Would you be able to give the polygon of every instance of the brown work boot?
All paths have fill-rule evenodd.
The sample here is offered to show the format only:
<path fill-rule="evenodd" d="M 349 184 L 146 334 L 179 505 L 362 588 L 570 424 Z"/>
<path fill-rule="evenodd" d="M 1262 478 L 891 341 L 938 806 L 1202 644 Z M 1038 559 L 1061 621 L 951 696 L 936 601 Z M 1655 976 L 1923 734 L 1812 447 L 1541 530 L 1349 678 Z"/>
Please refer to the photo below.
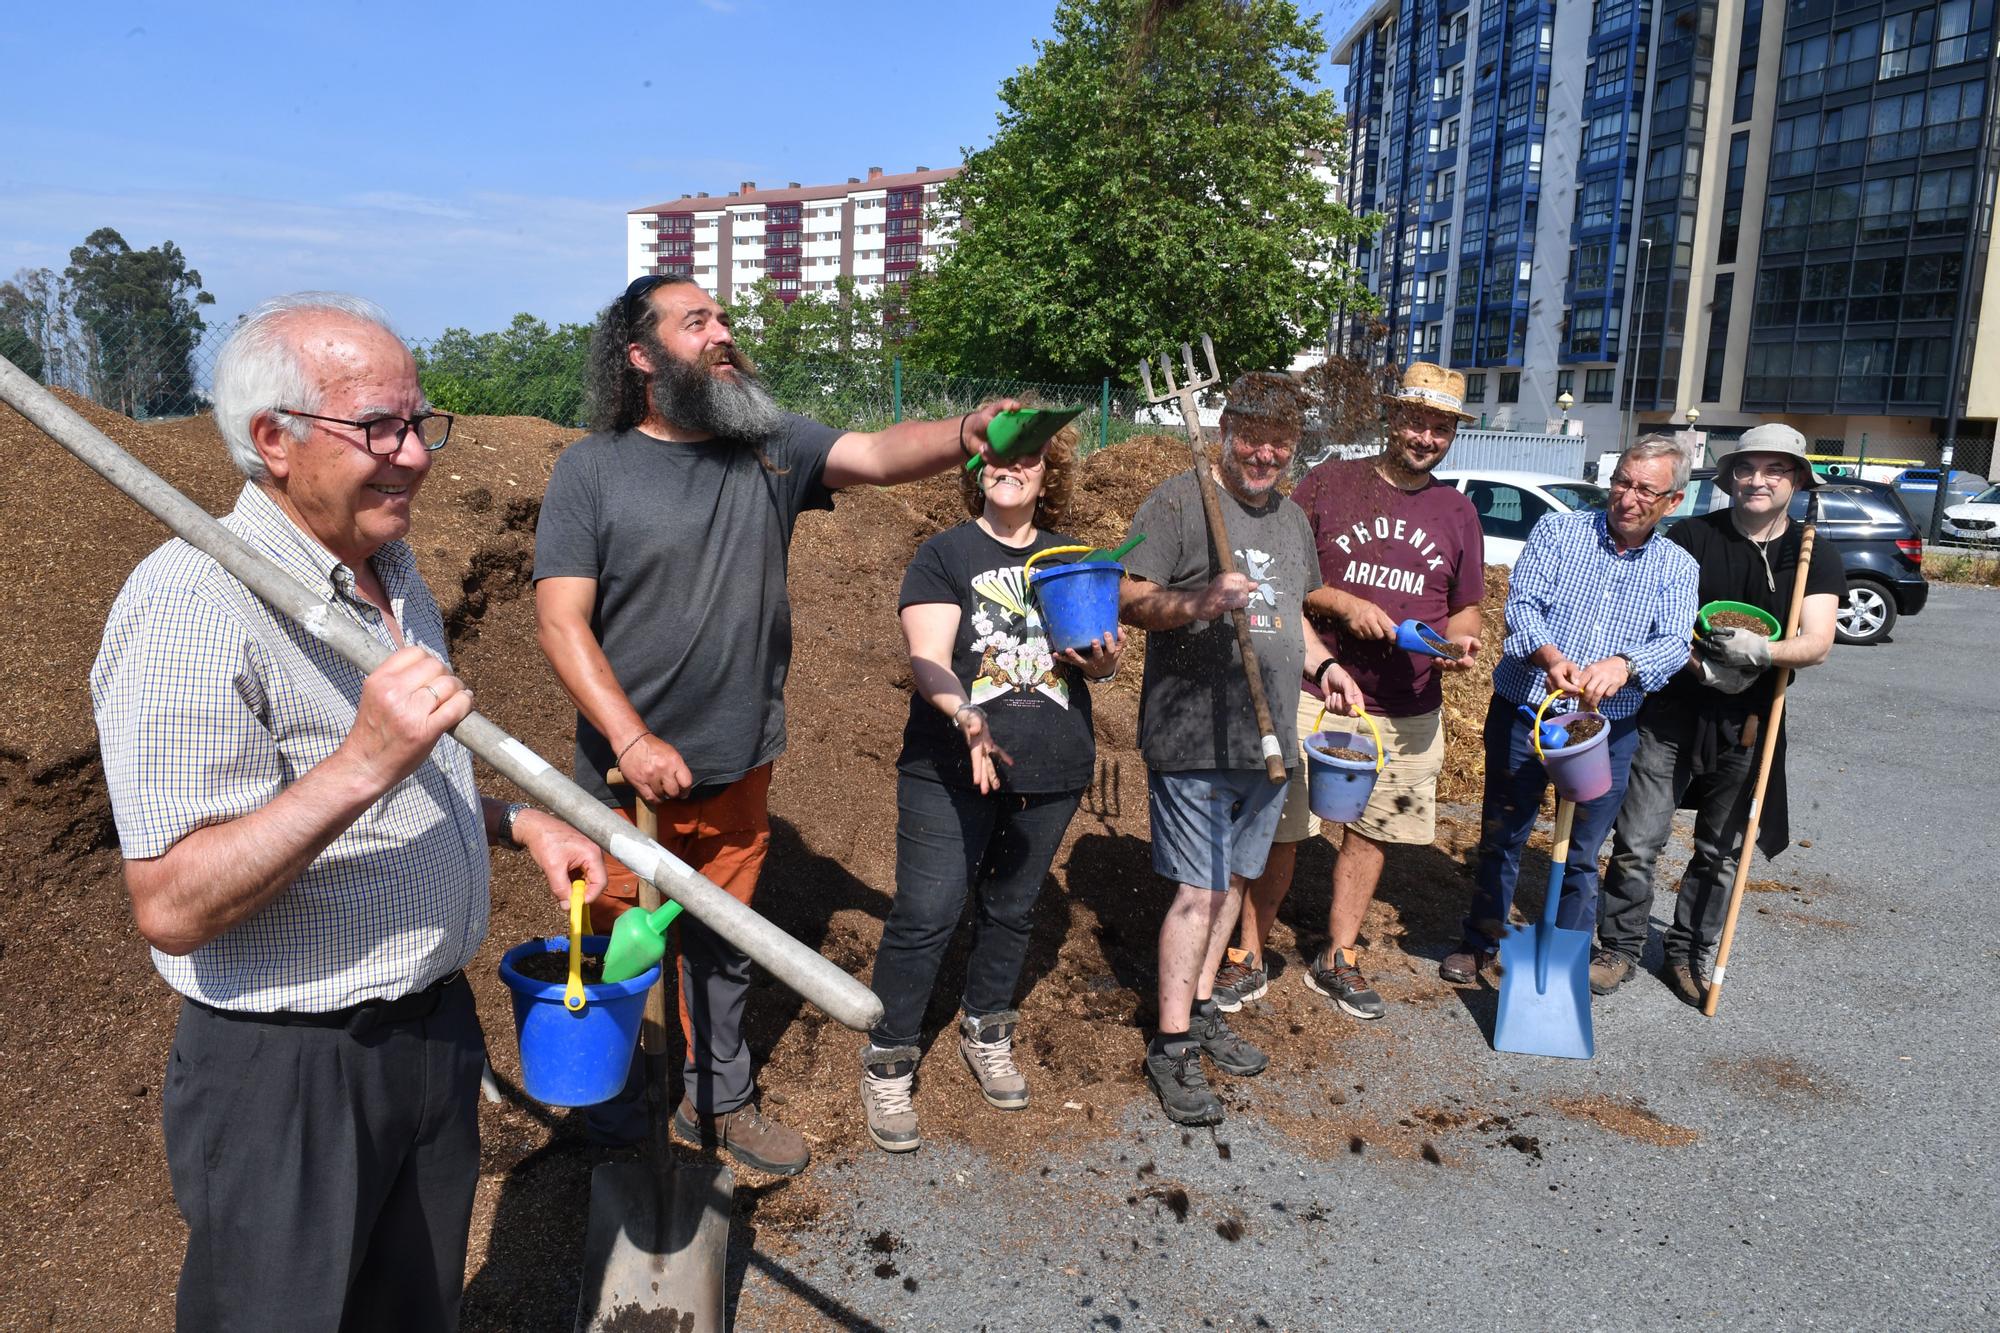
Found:
<path fill-rule="evenodd" d="M 1599 948 L 1592 953 L 1589 968 L 1589 985 L 1593 994 L 1603 996 L 1611 994 L 1637 971 L 1636 965 L 1626 956 L 1614 950 Z"/>
<path fill-rule="evenodd" d="M 1686 1004 L 1698 1008 L 1705 1002 L 1705 987 L 1696 975 L 1688 962 L 1666 963 L 1659 974 L 1673 993 Z"/>
<path fill-rule="evenodd" d="M 1462 947 L 1449 955 L 1440 963 L 1439 974 L 1442 979 L 1455 984 L 1466 985 L 1475 982 L 1481 972 L 1493 963 L 1498 951 L 1489 949 L 1474 950 Z"/>
<path fill-rule="evenodd" d="M 717 1115 L 700 1114 L 685 1097 L 673 1115 L 673 1128 L 680 1136 L 709 1150 L 720 1145 L 736 1160 L 769 1174 L 788 1176 L 802 1171 L 810 1161 L 810 1152 L 799 1132 L 762 1116 L 755 1103 L 748 1103 L 734 1111 Z"/>

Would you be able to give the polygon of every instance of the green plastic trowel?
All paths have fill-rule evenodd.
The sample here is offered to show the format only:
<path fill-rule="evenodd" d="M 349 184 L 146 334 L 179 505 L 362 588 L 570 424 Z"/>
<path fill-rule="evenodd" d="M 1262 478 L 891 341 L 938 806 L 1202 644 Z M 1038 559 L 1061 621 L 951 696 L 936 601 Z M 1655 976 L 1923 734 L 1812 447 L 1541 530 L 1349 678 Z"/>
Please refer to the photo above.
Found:
<path fill-rule="evenodd" d="M 665 933 L 682 910 L 681 903 L 668 901 L 651 913 L 635 908 L 626 911 L 615 920 L 604 958 L 602 980 L 606 983 L 623 982 L 639 975 L 663 959 L 665 948 Z"/>
<path fill-rule="evenodd" d="M 987 427 L 987 435 L 993 454 L 1004 459 L 1038 450 L 1066 425 L 1084 412 L 1084 407 L 1062 409 L 1018 409 L 998 413 Z M 975 473 L 985 462 L 985 454 L 981 453 L 967 460 L 963 469 Z"/>

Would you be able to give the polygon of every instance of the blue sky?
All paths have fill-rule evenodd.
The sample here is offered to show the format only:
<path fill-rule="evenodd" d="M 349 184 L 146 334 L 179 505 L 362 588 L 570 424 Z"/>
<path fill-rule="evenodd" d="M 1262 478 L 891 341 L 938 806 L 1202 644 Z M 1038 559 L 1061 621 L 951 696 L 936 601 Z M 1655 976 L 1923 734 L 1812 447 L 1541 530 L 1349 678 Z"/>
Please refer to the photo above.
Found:
<path fill-rule="evenodd" d="M 108 0 L 102 3 L 19 5 L 0 33 L 0 278 L 24 267 L 63 267 L 69 248 L 107 224 L 140 249 L 171 238 L 190 256 L 225 319 L 270 294 L 314 286 L 350 290 L 382 302 L 411 336 L 430 336 L 451 325 L 488 330 L 527 310 L 553 322 L 585 319 L 623 284 L 624 212 L 691 190 L 732 190 L 740 180 L 827 182 L 881 167 L 948 166 L 992 136 L 1000 79 L 1034 59 L 1033 41 L 1047 35 L 1054 0 L 662 0 L 642 5 L 342 1 L 299 4 Z M 1335 40 L 1362 0 L 1328 0 L 1326 25 Z"/>

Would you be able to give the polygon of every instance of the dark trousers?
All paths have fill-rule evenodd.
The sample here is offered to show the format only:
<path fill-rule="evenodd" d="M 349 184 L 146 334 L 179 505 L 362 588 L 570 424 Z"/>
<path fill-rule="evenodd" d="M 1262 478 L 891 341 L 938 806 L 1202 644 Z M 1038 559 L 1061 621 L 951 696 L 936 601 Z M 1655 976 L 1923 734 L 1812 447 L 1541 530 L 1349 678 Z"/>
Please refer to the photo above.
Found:
<path fill-rule="evenodd" d="M 870 1035 L 876 1047 L 916 1046 L 938 969 L 969 894 L 976 888 L 973 940 L 962 997 L 963 1012 L 980 1017 L 1012 1008 L 1030 936 L 1033 907 L 1082 793 L 1076 792 L 1043 795 L 983 794 L 902 773 L 898 780 L 897 890 L 874 965 L 873 988 L 884 1004 L 884 1017 Z"/>
<path fill-rule="evenodd" d="M 461 978 L 442 988 L 429 1014 L 380 1024 L 361 1017 L 346 1027 L 294 1026 L 226 1017 L 190 1002 L 183 1004 L 164 1082 L 162 1118 L 174 1198 L 190 1232 L 177 1295 L 177 1325 L 184 1332 L 446 1330 L 456 1328 L 479 1159 L 478 1088 L 486 1052 L 468 984 Z"/>
<path fill-rule="evenodd" d="M 1665 944 L 1666 964 L 1694 963 L 1702 952 L 1718 943 L 1747 823 L 1756 753 L 1754 747 L 1722 747 L 1711 770 L 1697 778 L 1691 769 L 1699 715 L 1683 703 L 1655 697 L 1643 711 L 1638 750 L 1632 762 L 1626 798 L 1615 825 L 1612 856 L 1602 892 L 1603 916 L 1599 926 L 1599 944 L 1638 963 L 1644 951 L 1653 899 L 1655 862 L 1669 835 L 1674 814 L 1692 786 L 1696 793 L 1694 851 L 1684 874 Z"/>
<path fill-rule="evenodd" d="M 1491 699 L 1483 730 L 1485 761 L 1484 798 L 1475 897 L 1461 928 L 1468 949 L 1490 950 L 1507 922 L 1515 891 L 1521 852 L 1531 835 L 1548 782 L 1546 770 L 1536 756 L 1528 724 L 1514 705 L 1496 693 Z M 1639 734 L 1636 716 L 1608 723 L 1612 786 L 1603 796 L 1576 807 L 1557 920 L 1560 928 L 1592 931 L 1599 898 L 1598 854 L 1619 809 Z"/>

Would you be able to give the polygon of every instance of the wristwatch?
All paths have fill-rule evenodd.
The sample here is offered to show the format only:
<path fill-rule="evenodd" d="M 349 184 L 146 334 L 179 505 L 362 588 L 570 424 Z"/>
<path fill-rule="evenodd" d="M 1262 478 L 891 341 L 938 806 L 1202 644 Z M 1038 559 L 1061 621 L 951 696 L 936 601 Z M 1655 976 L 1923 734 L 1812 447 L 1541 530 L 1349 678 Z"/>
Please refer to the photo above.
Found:
<path fill-rule="evenodd" d="M 500 838 L 503 843 L 517 847 L 523 846 L 515 835 L 515 825 L 517 818 L 522 812 L 534 808 L 527 803 L 511 803 L 505 809 L 499 823 Z"/>
<path fill-rule="evenodd" d="M 1630 656 L 1623 654 L 1614 655 L 1627 666 L 1627 682 L 1637 679 L 1638 675 L 1636 664 Z"/>

